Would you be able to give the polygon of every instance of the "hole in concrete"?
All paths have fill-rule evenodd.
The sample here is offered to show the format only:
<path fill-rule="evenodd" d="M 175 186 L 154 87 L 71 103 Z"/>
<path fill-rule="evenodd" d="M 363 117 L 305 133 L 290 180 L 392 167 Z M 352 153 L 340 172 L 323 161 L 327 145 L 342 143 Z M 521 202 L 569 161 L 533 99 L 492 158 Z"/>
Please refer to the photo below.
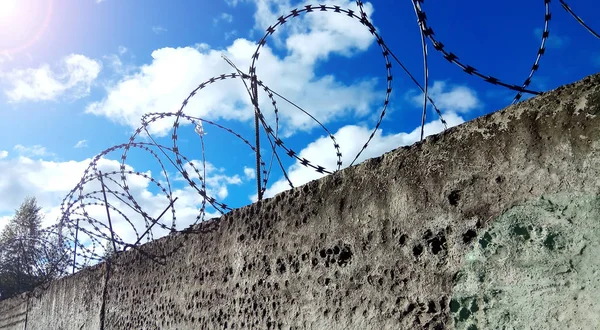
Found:
<path fill-rule="evenodd" d="M 413 247 L 413 255 L 416 257 L 420 256 L 422 254 L 423 250 L 423 246 L 420 244 L 419 244 Z"/>
<path fill-rule="evenodd" d="M 338 263 L 340 266 L 344 266 L 348 263 L 349 263 L 353 255 L 351 250 L 348 246 L 344 246 L 340 252 L 338 259 Z"/>
<path fill-rule="evenodd" d="M 513 227 L 513 232 L 516 236 L 520 236 L 524 238 L 522 239 L 528 240 L 530 239 L 530 235 L 528 229 L 529 228 L 518 226 L 520 225 L 517 225 Z M 531 230 L 532 228 L 530 227 L 529 229 Z"/>
<path fill-rule="evenodd" d="M 558 234 L 553 233 L 549 233 L 543 243 L 545 247 L 552 251 L 555 249 L 556 245 L 556 240 L 555 240 L 558 236 Z"/>
<path fill-rule="evenodd" d="M 399 242 L 400 246 L 403 246 L 405 243 L 407 239 L 408 238 L 406 234 L 402 234 L 399 239 Z"/>
<path fill-rule="evenodd" d="M 471 306 L 470 310 L 472 313 L 476 313 L 479 309 L 478 305 L 476 300 L 473 300 Z"/>
<path fill-rule="evenodd" d="M 455 206 L 457 206 L 460 199 L 460 190 L 453 190 L 448 196 L 448 198 L 450 205 Z"/>
<path fill-rule="evenodd" d="M 452 313 L 456 313 L 460 309 L 460 305 L 458 301 L 454 299 L 452 299 L 449 304 L 450 310 Z"/>
<path fill-rule="evenodd" d="M 406 315 L 413 311 L 416 307 L 415 304 L 411 303 L 406 307 L 408 308 L 404 311 L 404 315 Z"/>
<path fill-rule="evenodd" d="M 477 233 L 473 230 L 471 229 L 469 230 L 463 234 L 463 241 L 466 245 L 467 244 L 471 243 L 473 239 L 477 236 Z"/>
<path fill-rule="evenodd" d="M 484 249 L 490 244 L 492 240 L 492 237 L 487 231 L 479 241 L 480 244 L 483 249 Z"/>
<path fill-rule="evenodd" d="M 427 314 L 428 313 L 436 313 L 436 306 L 434 301 L 429 301 L 428 306 Z"/>
<path fill-rule="evenodd" d="M 466 308 L 462 307 L 459 313 L 459 317 L 458 319 L 460 322 L 465 321 L 471 316 L 471 312 Z"/>
<path fill-rule="evenodd" d="M 433 254 L 436 255 L 441 251 L 445 249 L 446 247 L 446 240 L 444 235 L 439 235 L 439 236 L 432 239 L 429 243 L 431 247 L 432 251 Z"/>

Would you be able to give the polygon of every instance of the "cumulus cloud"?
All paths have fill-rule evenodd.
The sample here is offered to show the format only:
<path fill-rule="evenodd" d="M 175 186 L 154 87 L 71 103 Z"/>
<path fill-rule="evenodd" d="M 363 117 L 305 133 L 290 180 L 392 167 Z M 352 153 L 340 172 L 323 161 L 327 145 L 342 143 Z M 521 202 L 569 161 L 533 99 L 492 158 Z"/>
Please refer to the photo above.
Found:
<path fill-rule="evenodd" d="M 228 31 L 230 32 L 225 32 L 224 36 L 226 41 L 227 40 L 234 38 L 238 34 L 237 30 L 233 29 L 235 30 Z"/>
<path fill-rule="evenodd" d="M 246 178 L 246 179 L 250 180 L 256 178 L 256 176 L 255 169 L 247 167 L 244 167 L 244 174 Z"/>
<path fill-rule="evenodd" d="M 91 159 L 76 161 L 57 162 L 20 156 L 15 158 L 0 158 L 0 220 L 1 228 L 26 197 L 35 196 L 45 215 L 43 226 L 54 225 L 61 214 L 59 206 L 62 200 L 79 181 Z M 149 179 L 139 176 L 129 175 L 127 182 L 131 193 L 146 213 L 155 218 L 167 208 L 169 201 Z M 201 206 L 202 199 L 195 190 L 186 184 L 176 180 L 170 183 L 173 189 L 173 196 L 178 198 L 176 202 L 177 229 L 182 229 L 195 222 Z M 206 181 L 208 194 L 222 200 L 228 196 L 228 185 L 238 185 L 242 182 L 239 175 L 225 175 L 224 170 L 208 164 Z M 115 230 L 118 236 L 130 243 L 135 241 L 135 232 L 123 217 L 117 211 L 111 211 L 111 216 Z M 145 226 L 143 218 L 121 200 L 108 193 L 109 202 L 129 218 L 134 224 L 139 233 Z M 98 169 L 104 173 L 119 171 L 120 161 L 111 159 L 101 158 L 98 162 Z M 107 214 L 103 205 L 85 207 L 90 216 L 104 222 Z M 84 193 L 101 190 L 100 182 L 96 181 L 86 185 Z M 106 190 L 124 191 L 114 182 L 105 178 Z M 168 234 L 168 231 L 157 226 L 152 231 L 155 238 Z M 164 224 L 171 226 L 172 219 L 168 211 L 162 218 Z M 209 207 L 206 218 L 218 216 L 217 212 Z M 136 171 L 133 167 L 127 165 L 126 170 Z M 154 173 L 144 171 L 149 177 Z M 115 180 L 120 183 L 119 176 L 115 176 Z"/>
<path fill-rule="evenodd" d="M 44 147 L 40 145 L 36 145 L 28 147 L 18 144 L 13 147 L 13 148 L 18 154 L 22 156 L 35 157 L 54 156 L 55 154 L 51 152 L 50 152 Z"/>
<path fill-rule="evenodd" d="M 206 162 L 206 168 L 202 168 L 202 162 L 198 160 L 192 160 L 190 161 L 200 172 L 202 176 L 206 172 L 206 177 L 205 181 L 208 195 L 214 196 L 221 200 L 225 199 L 228 195 L 227 185 L 239 185 L 243 183 L 239 175 L 229 176 L 225 174 L 225 169 L 215 167 L 211 162 Z M 190 163 L 186 163 L 183 168 L 191 175 L 195 173 L 193 168 Z M 185 180 L 181 174 L 177 173 L 175 180 L 179 181 L 183 181 Z"/>
<path fill-rule="evenodd" d="M 438 108 L 443 109 L 451 109 L 458 113 L 467 113 L 470 111 L 479 107 L 481 103 L 477 96 L 476 92 L 466 86 L 462 86 L 458 85 L 448 88 L 447 83 L 442 81 L 435 81 L 428 91 L 429 96 L 433 99 Z M 414 105 L 423 105 L 423 93 L 412 92 L 410 98 Z"/>
<path fill-rule="evenodd" d="M 42 101 L 55 100 L 63 96 L 72 99 L 77 99 L 88 95 L 93 81 L 97 78 L 101 70 L 101 66 L 100 62 L 79 54 L 71 54 L 63 59 L 57 68 L 53 69 L 47 63 L 37 68 L 17 69 L 2 75 L 3 80 L 8 83 L 9 87 L 6 91 L 6 95 L 11 102 L 32 101 Z"/>
<path fill-rule="evenodd" d="M 103 86 L 111 85 L 115 79 L 119 79 L 126 75 L 128 75 L 137 70 L 136 66 L 129 63 L 124 63 L 123 59 L 129 51 L 125 46 L 119 46 L 116 53 L 105 55 L 103 57 L 103 64 L 111 70 L 113 74 L 110 79 L 102 82 Z"/>
<path fill-rule="evenodd" d="M 367 115 L 372 106 L 381 101 L 382 95 L 374 89 L 380 77 L 366 77 L 347 84 L 333 75 L 317 75 L 318 65 L 332 54 L 349 56 L 376 46 L 373 37 L 358 21 L 343 15 L 325 15 L 315 12 L 290 21 L 274 38 L 285 41 L 278 43 L 285 49 L 283 53 L 271 47 L 271 41 L 261 50 L 257 68 L 257 75 L 266 85 L 308 111 L 323 123 L 346 116 L 362 117 Z M 169 112 L 176 111 L 190 92 L 202 82 L 212 77 L 235 71 L 220 56 L 224 54 L 243 70 L 248 70 L 252 55 L 258 46 L 255 42 L 239 38 L 223 49 L 216 49 L 204 44 L 190 47 L 162 48 L 151 52 L 152 62 L 140 66 L 137 70 L 126 72 L 121 79 L 107 87 L 107 96 L 101 100 L 88 105 L 86 112 L 107 117 L 114 121 L 137 128 L 142 115 L 149 112 Z M 253 108 L 242 82 L 238 79 L 215 83 L 192 98 L 185 110 L 187 114 L 213 120 L 218 119 L 230 119 L 246 121 L 253 117 Z M 292 106 L 276 97 L 281 116 L 282 136 L 288 136 L 298 131 L 309 131 L 316 126 L 315 122 Z M 256 0 L 256 27 L 262 28 L 271 24 L 282 13 L 291 8 L 289 1 Z M 271 121 L 273 117 L 271 103 L 263 92 L 259 97 L 260 106 Z M 154 123 L 150 132 L 160 135 L 167 133 L 170 123 Z M 334 4 L 356 9 L 354 1 L 334 1 Z M 232 18 L 226 12 L 216 19 L 227 21 Z M 366 2 L 365 7 L 368 13 L 373 13 L 372 5 Z"/>
<path fill-rule="evenodd" d="M 231 23 L 233 20 L 233 16 L 230 14 L 222 12 L 219 16 L 218 16 L 213 19 L 214 26 L 220 23 L 220 22 Z"/>
<path fill-rule="evenodd" d="M 152 53 L 153 63 L 141 66 L 137 73 L 125 77 L 107 90 L 107 97 L 100 101 L 90 104 L 85 111 L 89 113 L 105 116 L 115 121 L 135 127 L 139 127 L 139 120 L 142 115 L 149 112 L 172 112 L 177 110 L 183 101 L 200 82 L 233 70 L 221 57 L 222 53 L 226 54 L 237 66 L 244 69 L 250 66 L 251 55 L 256 48 L 256 44 L 244 39 L 238 39 L 223 52 L 205 47 L 162 48 Z M 296 102 L 309 111 L 318 119 L 324 123 L 342 115 L 355 114 L 364 116 L 380 95 L 374 91 L 375 79 L 366 79 L 350 85 L 345 85 L 331 76 L 316 77 L 314 72 L 316 63 L 304 63 L 291 57 L 281 59 L 274 55 L 270 48 L 266 47 L 261 53 L 260 57 L 266 64 L 257 70 L 260 78 L 268 85 L 279 93 Z M 208 119 L 235 119 L 244 121 L 253 118 L 253 109 L 247 93 L 241 81 L 232 79 L 213 84 L 190 100 L 186 109 L 187 114 Z M 289 133 L 298 130 L 309 130 L 316 125 L 310 118 L 278 100 L 282 125 Z M 152 133 L 165 134 L 172 123 L 160 122 L 150 128 Z M 260 105 L 267 115 L 271 114 L 271 103 L 264 93 L 259 96 Z"/>
<path fill-rule="evenodd" d="M 4 158 L 8 157 L 8 151 L 4 150 L 0 150 L 0 160 Z"/>

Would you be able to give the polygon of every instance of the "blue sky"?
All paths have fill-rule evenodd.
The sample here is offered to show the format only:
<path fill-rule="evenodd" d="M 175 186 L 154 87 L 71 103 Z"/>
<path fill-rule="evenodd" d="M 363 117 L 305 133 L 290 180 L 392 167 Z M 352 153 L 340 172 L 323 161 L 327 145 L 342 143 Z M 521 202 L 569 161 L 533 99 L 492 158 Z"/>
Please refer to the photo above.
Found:
<path fill-rule="evenodd" d="M 289 0 L 165 1 L 155 0 L 5 0 L 0 6 L 0 115 L 0 228 L 26 196 L 36 196 L 47 215 L 47 225 L 55 222 L 62 198 L 76 185 L 92 157 L 110 146 L 126 142 L 146 112 L 175 112 L 194 87 L 213 76 L 234 71 L 220 56 L 225 53 L 242 71 L 247 71 L 258 40 L 280 15 L 306 3 Z M 375 40 L 361 24 L 343 15 L 316 12 L 288 22 L 269 39 L 258 60 L 257 74 L 267 85 L 313 114 L 337 137 L 347 166 L 376 125 L 385 93 L 385 64 Z M 438 40 L 467 63 L 506 82 L 520 85 L 528 74 L 539 47 L 544 20 L 544 2 L 508 0 L 501 2 L 476 1 L 426 2 L 422 5 Z M 595 39 L 561 8 L 558 1 L 551 2 L 550 38 L 539 70 L 530 87 L 543 92 L 600 71 L 600 40 Z M 430 93 L 452 126 L 508 106 L 516 93 L 469 76 L 442 58 L 429 44 Z M 250 203 L 255 192 L 253 155 L 250 149 L 227 133 L 204 124 L 208 194 L 235 208 Z M 421 115 L 420 93 L 395 62 L 393 66 L 393 91 L 389 111 L 368 150 L 359 157 L 363 160 L 418 140 Z M 376 29 L 407 68 L 423 83 L 420 35 L 411 1 L 372 1 L 364 5 Z M 253 142 L 253 110 L 240 79 L 213 84 L 196 95 L 185 109 L 187 115 L 209 119 L 234 130 Z M 323 129 L 280 99 L 276 99 L 280 108 L 280 133 L 287 145 L 316 164 L 335 170 L 335 152 Z M 200 200 L 170 166 L 167 170 L 173 180 L 180 229 L 195 219 Z M 169 203 L 146 178 L 137 177 L 129 182 L 136 200 L 151 214 L 159 214 Z M 179 129 L 179 145 L 184 155 L 193 160 L 201 160 L 200 138 L 189 123 Z M 159 166 L 147 154 L 132 151 L 127 165 L 163 181 Z M 281 152 L 282 162 L 296 186 L 320 176 L 305 168 Z M 600 6 L 596 0 L 580 0 L 570 6 L 593 28 L 600 29 L 600 20 L 594 17 Z M 267 197 L 288 188 L 279 168 L 274 165 L 267 191 Z M 170 118 L 149 127 L 153 137 L 170 146 Z M 118 169 L 121 152 L 112 153 L 99 163 L 103 172 Z M 268 122 L 274 123 L 273 111 L 264 93 L 258 97 Z M 432 111 L 428 112 L 427 134 L 443 129 Z M 327 3 L 356 10 L 355 2 L 338 0 Z M 263 149 L 267 160 L 271 156 L 263 133 Z M 208 216 L 217 215 L 210 208 Z"/>

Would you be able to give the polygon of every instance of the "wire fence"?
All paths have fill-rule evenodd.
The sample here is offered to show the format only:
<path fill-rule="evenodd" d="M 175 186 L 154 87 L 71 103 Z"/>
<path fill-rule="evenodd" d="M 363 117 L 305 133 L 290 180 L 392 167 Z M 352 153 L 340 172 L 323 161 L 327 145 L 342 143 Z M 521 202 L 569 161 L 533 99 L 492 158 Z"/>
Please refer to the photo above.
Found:
<path fill-rule="evenodd" d="M 112 254 L 131 249 L 137 249 L 143 242 L 152 240 L 158 231 L 168 234 L 182 229 L 177 217 L 178 199 L 174 194 L 172 169 L 200 199 L 198 213 L 188 230 L 193 231 L 195 224 L 205 220 L 208 208 L 224 215 L 231 207 L 210 194 L 207 188 L 207 164 L 205 152 L 205 126 L 221 130 L 247 147 L 255 156 L 257 199 L 262 200 L 275 169 L 279 170 L 290 186 L 294 186 L 282 162 L 282 157 L 290 157 L 301 165 L 322 174 L 330 174 L 340 170 L 344 163 L 342 153 L 334 135 L 309 112 L 263 83 L 257 73 L 259 55 L 270 37 L 285 24 L 297 18 L 309 15 L 344 15 L 356 20 L 373 35 L 384 59 L 386 74 L 386 90 L 375 127 L 356 155 L 351 155 L 349 165 L 355 164 L 374 137 L 386 114 L 390 101 L 393 80 L 392 69 L 394 62 L 424 95 L 420 137 L 424 138 L 424 128 L 428 109 L 432 109 L 445 129 L 448 125 L 429 93 L 428 45 L 430 45 L 448 61 L 469 75 L 478 77 L 489 83 L 515 92 L 513 103 L 517 102 L 526 94 L 538 95 L 542 92 L 529 89 L 533 77 L 540 67 L 550 33 L 552 1 L 544 0 L 544 24 L 539 47 L 530 70 L 521 83 L 510 83 L 485 73 L 464 62 L 438 39 L 428 18 L 423 0 L 413 0 L 413 7 L 420 30 L 423 59 L 423 85 L 419 82 L 388 46 L 367 15 L 361 1 L 356 1 L 357 11 L 333 5 L 308 5 L 294 9 L 279 17 L 260 39 L 247 72 L 240 69 L 228 58 L 222 57 L 232 68 L 232 72 L 219 75 L 201 83 L 183 101 L 177 112 L 149 113 L 142 116 L 140 125 L 126 143 L 110 147 L 93 158 L 79 182 L 63 199 L 60 209 L 62 214 L 55 225 L 45 229 L 46 237 L 50 237 L 66 249 L 70 265 L 64 272 L 73 272 L 90 265 L 110 258 Z M 207 86 L 234 79 L 242 81 L 254 110 L 254 137 L 247 137 L 217 122 L 187 115 L 185 111 L 191 99 Z M 278 102 L 285 102 L 302 112 L 324 130 L 335 150 L 336 166 L 331 169 L 303 157 L 282 140 L 280 133 Z M 161 192 L 165 207 L 159 214 L 149 214 L 133 194 L 130 183 L 135 179 L 147 181 Z M 200 138 L 201 160 L 197 162 L 183 155 L 178 144 L 180 133 L 185 127 L 193 127 Z M 142 152 L 159 164 L 161 177 L 157 179 L 146 173 L 133 170 L 126 162 L 133 150 Z M 168 119 L 172 122 L 171 145 L 160 144 L 150 131 L 150 125 Z M 114 152 L 120 153 L 120 166 L 118 170 L 102 172 L 98 164 Z M 270 125 L 265 118 L 265 110 L 259 106 L 259 95 L 269 99 L 272 106 L 274 124 Z M 578 16 L 565 1 L 560 0 L 563 9 L 577 20 L 586 30 L 600 40 L 599 35 Z M 261 143 L 271 151 L 267 157 L 261 150 Z M 150 259 L 158 259 L 149 255 Z"/>

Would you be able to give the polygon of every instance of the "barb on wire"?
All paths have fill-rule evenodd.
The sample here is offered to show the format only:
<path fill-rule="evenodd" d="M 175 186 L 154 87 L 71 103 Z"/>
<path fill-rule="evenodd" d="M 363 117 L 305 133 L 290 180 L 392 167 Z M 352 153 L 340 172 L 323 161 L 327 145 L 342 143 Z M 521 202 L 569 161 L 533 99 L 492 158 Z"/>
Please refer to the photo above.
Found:
<path fill-rule="evenodd" d="M 207 187 L 207 163 L 205 146 L 208 130 L 220 130 L 249 149 L 255 157 L 256 184 L 257 200 L 264 198 L 274 167 L 279 169 L 291 188 L 293 183 L 287 172 L 282 157 L 286 157 L 321 174 L 329 174 L 356 163 L 376 134 L 388 110 L 393 86 L 392 62 L 396 63 L 423 95 L 420 138 L 424 139 L 428 105 L 430 104 L 445 129 L 447 124 L 429 92 L 429 77 L 428 56 L 428 43 L 448 61 L 457 66 L 469 75 L 477 77 L 488 83 L 517 92 L 512 103 L 518 102 L 524 94 L 540 94 L 540 92 L 528 89 L 545 53 L 551 19 L 550 0 L 544 0 L 544 26 L 539 47 L 529 74 L 521 84 L 509 83 L 482 72 L 461 60 L 436 37 L 421 0 L 412 1 L 420 33 L 423 62 L 423 82 L 419 82 L 387 44 L 366 13 L 362 1 L 356 0 L 356 10 L 333 5 L 308 5 L 293 9 L 278 18 L 258 41 L 247 73 L 241 70 L 226 55 L 221 56 L 234 71 L 213 77 L 201 83 L 185 98 L 177 111 L 171 112 L 147 113 L 142 116 L 140 125 L 125 143 L 108 148 L 94 157 L 77 184 L 65 197 L 61 203 L 61 216 L 56 224 L 47 228 L 48 237 L 60 236 L 60 243 L 67 248 L 67 259 L 71 259 L 73 271 L 94 263 L 109 259 L 106 255 L 108 246 L 115 253 L 129 249 L 138 249 L 142 255 L 160 263 L 160 256 L 153 256 L 138 248 L 144 239 L 151 241 L 155 235 L 167 234 L 180 229 L 182 225 L 189 225 L 187 231 L 194 232 L 195 225 L 205 220 L 209 213 L 223 214 L 231 210 L 231 206 L 219 201 Z M 344 162 L 341 149 L 333 133 L 308 110 L 260 81 L 259 62 L 260 53 L 272 36 L 286 23 L 304 15 L 342 15 L 359 23 L 373 36 L 382 55 L 386 79 L 377 121 L 369 136 L 349 162 Z M 254 139 L 249 138 L 217 122 L 185 114 L 191 100 L 199 97 L 200 92 L 207 87 L 231 79 L 238 79 L 244 86 L 254 113 Z M 335 151 L 336 166 L 330 168 L 306 158 L 280 138 L 278 101 L 287 103 L 293 110 L 309 117 L 329 138 Z M 188 183 L 184 194 L 196 194 L 199 199 L 195 219 L 178 221 L 176 209 L 185 207 L 173 186 L 175 181 Z M 199 138 L 200 160 L 194 160 L 184 155 L 178 142 L 181 130 L 190 125 Z M 145 153 L 160 169 L 161 180 L 157 180 L 151 174 L 134 170 L 127 162 L 133 151 Z M 133 183 L 144 181 L 157 194 L 150 197 L 153 202 L 141 201 L 135 195 Z M 159 143 L 153 134 L 154 125 L 163 125 L 168 120 L 171 142 L 169 146 Z M 561 6 L 595 37 L 600 38 L 564 1 L 560 0 Z M 114 153 L 120 153 L 118 169 L 107 166 L 105 161 Z M 264 134 L 263 145 L 271 154 L 267 162 L 261 149 L 261 134 Z M 273 116 L 267 116 L 262 104 L 271 104 Z M 161 211 L 157 218 L 151 216 Z M 267 119 L 275 121 L 271 125 Z M 175 170 L 175 177 L 170 173 Z"/>

